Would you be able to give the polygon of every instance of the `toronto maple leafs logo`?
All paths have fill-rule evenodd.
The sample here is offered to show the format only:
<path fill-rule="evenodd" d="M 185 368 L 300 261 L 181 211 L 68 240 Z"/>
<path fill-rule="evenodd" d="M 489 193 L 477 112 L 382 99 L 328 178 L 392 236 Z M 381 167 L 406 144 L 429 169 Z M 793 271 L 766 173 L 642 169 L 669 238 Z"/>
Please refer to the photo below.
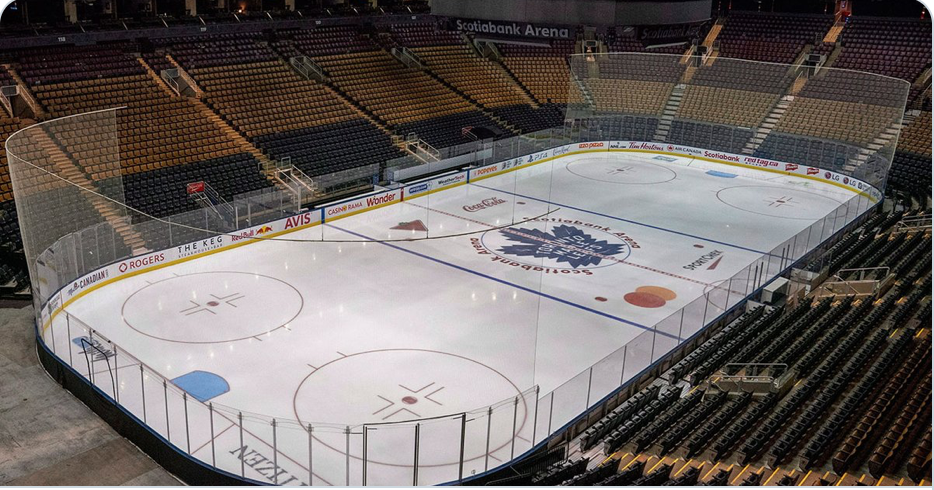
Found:
<path fill-rule="evenodd" d="M 516 244 L 502 245 L 497 251 L 512 256 L 541 258 L 553 260 L 559 264 L 566 264 L 574 269 L 598 265 L 605 259 L 619 254 L 628 248 L 625 243 L 610 243 L 609 239 L 597 239 L 589 233 L 576 227 L 568 225 L 559 225 L 552 228 L 551 234 L 538 229 L 514 228 L 507 228 L 499 231 L 507 240 Z"/>

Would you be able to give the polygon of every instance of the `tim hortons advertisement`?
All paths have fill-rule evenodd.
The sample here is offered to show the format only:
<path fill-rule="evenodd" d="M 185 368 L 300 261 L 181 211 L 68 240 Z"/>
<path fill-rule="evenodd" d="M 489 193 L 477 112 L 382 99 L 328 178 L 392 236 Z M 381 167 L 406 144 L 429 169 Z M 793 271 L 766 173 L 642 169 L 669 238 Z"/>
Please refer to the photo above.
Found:
<path fill-rule="evenodd" d="M 769 169 L 798 175 L 815 177 L 825 181 L 844 185 L 856 192 L 864 192 L 876 201 L 881 197 L 881 193 L 872 186 L 858 179 L 834 172 L 798 164 L 778 161 L 746 155 L 738 155 L 729 153 L 704 150 L 688 147 L 668 145 L 665 151 L 684 154 L 690 156 L 701 156 L 706 159 L 740 165 L 751 168 L 764 169 Z"/>
<path fill-rule="evenodd" d="M 874 187 L 858 179 L 818 168 L 794 163 L 783 162 L 747 155 L 740 155 L 679 145 L 642 142 L 610 141 L 608 145 L 608 150 L 623 151 L 630 150 L 680 154 L 690 157 L 699 157 L 711 161 L 735 164 L 754 169 L 767 169 L 805 176 L 815 177 L 828 182 L 832 182 L 846 186 L 857 192 L 864 192 L 875 200 L 881 199 L 881 193 Z M 578 147 L 589 145 L 593 143 L 579 143 Z"/>
<path fill-rule="evenodd" d="M 326 222 L 341 218 L 371 209 L 397 203 L 402 201 L 403 189 L 396 189 L 340 203 L 324 208 L 324 221 Z"/>

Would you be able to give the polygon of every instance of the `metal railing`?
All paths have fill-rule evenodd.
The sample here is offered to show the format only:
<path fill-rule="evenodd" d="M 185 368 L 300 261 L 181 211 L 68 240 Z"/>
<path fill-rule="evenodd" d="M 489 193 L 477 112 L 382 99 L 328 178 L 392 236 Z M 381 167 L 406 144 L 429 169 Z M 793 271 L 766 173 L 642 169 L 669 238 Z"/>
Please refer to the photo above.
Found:
<path fill-rule="evenodd" d="M 295 56 L 288 59 L 292 67 L 307 79 L 328 83 L 330 79 L 326 74 L 323 68 L 306 56 Z"/>
<path fill-rule="evenodd" d="M 165 377 L 66 309 L 57 313 L 40 337 L 53 354 L 86 377 L 88 381 L 183 452 L 223 472 L 261 483 L 355 484 L 432 484 L 458 480 L 493 469 L 545 442 L 590 409 L 713 322 L 719 319 L 869 209 L 872 204 L 856 195 L 823 218 L 782 243 L 607 356 L 548 393 L 542 394 L 536 385 L 493 405 L 437 417 L 393 423 L 339 424 L 266 416 L 211 402 L 195 400 L 176 379 Z M 93 359 L 76 364 L 73 351 L 78 346 L 68 341 L 77 335 L 96 340 L 98 353 L 110 351 L 106 376 Z M 250 464 L 261 457 L 272 465 L 268 472 Z M 138 370 L 139 376 L 120 376 L 118 372 Z M 85 246 L 81 240 L 70 242 L 74 248 Z M 334 448 L 341 448 L 335 461 Z M 78 249 L 74 256 L 86 255 Z"/>
<path fill-rule="evenodd" d="M 179 95 L 181 95 L 182 88 L 179 86 L 178 80 L 180 76 L 178 68 L 171 68 L 169 69 L 163 69 L 160 74 L 161 77 L 169 87 Z"/>

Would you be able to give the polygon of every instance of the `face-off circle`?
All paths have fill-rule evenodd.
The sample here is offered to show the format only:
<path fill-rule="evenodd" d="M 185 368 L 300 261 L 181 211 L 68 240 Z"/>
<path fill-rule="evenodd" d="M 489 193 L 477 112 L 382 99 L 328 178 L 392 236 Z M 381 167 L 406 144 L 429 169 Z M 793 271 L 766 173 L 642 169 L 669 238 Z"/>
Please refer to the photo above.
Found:
<path fill-rule="evenodd" d="M 834 199 L 813 192 L 783 187 L 763 186 L 738 186 L 721 189 L 716 195 L 719 201 L 735 209 L 762 216 L 801 220 L 814 220 L 822 218 L 827 214 L 829 209 L 834 209 L 842 203 Z"/>
<path fill-rule="evenodd" d="M 217 343 L 243 340 L 272 332 L 292 322 L 303 309 L 303 297 L 297 289 L 282 280 L 259 274 L 240 272 L 204 272 L 175 276 L 147 285 L 131 294 L 122 305 L 122 318 L 130 328 L 144 335 L 161 340 L 183 343 Z"/>
<path fill-rule="evenodd" d="M 323 429 L 315 431 L 316 442 L 344 456 L 346 448 L 341 433 L 327 430 L 328 422 L 338 421 L 342 424 L 357 425 L 368 424 L 368 463 L 395 466 L 411 466 L 411 455 L 404 451 L 380 451 L 375 448 L 395 434 L 405 433 L 410 440 L 417 420 L 422 426 L 423 450 L 420 456 L 419 467 L 454 465 L 458 464 L 458 455 L 439 447 L 437 451 L 430 450 L 432 444 L 450 429 L 460 434 L 460 419 L 456 414 L 469 411 L 468 435 L 472 441 L 482 431 L 484 444 L 487 427 L 486 409 L 477 410 L 518 396 L 518 406 L 512 401 L 494 409 L 489 450 L 492 455 L 512 442 L 512 426 L 514 412 L 516 417 L 515 433 L 519 434 L 529 423 L 529 409 L 519 387 L 500 372 L 478 361 L 462 356 L 438 351 L 415 349 L 388 349 L 362 352 L 341 357 L 318 367 L 301 382 L 294 395 L 293 404 L 296 418 L 304 426 L 309 424 Z M 466 444 L 465 459 L 471 460 L 484 457 L 486 445 Z M 350 456 L 359 459 L 363 454 L 352 446 Z"/>
<path fill-rule="evenodd" d="M 724 307 L 728 307 L 728 303 L 734 303 L 744 298 L 747 294 L 751 293 L 751 278 L 741 277 L 723 280 L 715 282 L 704 288 L 704 293 L 710 306 L 720 311 L 724 311 Z"/>
<path fill-rule="evenodd" d="M 615 184 L 633 185 L 646 184 L 656 184 L 670 181 L 676 178 L 677 174 L 671 169 L 655 163 L 646 162 L 644 158 L 636 158 L 625 155 L 616 155 L 603 158 L 583 158 L 575 160 L 567 165 L 567 170 L 573 174 L 586 179 Z"/>

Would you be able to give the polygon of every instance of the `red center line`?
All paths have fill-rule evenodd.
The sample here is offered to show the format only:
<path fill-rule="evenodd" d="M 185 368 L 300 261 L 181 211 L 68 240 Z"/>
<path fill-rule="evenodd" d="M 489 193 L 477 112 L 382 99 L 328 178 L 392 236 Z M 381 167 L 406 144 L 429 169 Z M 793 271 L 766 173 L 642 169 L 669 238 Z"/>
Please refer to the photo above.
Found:
<path fill-rule="evenodd" d="M 502 231 L 515 235 L 555 246 L 572 250 L 582 254 L 597 257 L 605 260 L 635 267 L 652 272 L 709 287 L 713 289 L 724 290 L 729 289 L 714 284 L 682 276 L 643 265 L 638 264 L 614 257 L 605 255 L 577 247 L 573 245 L 557 242 L 540 237 L 531 235 L 508 228 L 503 228 Z M 409 202 L 408 204 L 445 215 L 463 220 L 491 228 L 496 228 L 496 226 L 475 219 L 462 216 L 437 209 L 430 208 Z M 745 296 L 744 292 L 730 290 L 731 293 L 739 294 Z"/>

